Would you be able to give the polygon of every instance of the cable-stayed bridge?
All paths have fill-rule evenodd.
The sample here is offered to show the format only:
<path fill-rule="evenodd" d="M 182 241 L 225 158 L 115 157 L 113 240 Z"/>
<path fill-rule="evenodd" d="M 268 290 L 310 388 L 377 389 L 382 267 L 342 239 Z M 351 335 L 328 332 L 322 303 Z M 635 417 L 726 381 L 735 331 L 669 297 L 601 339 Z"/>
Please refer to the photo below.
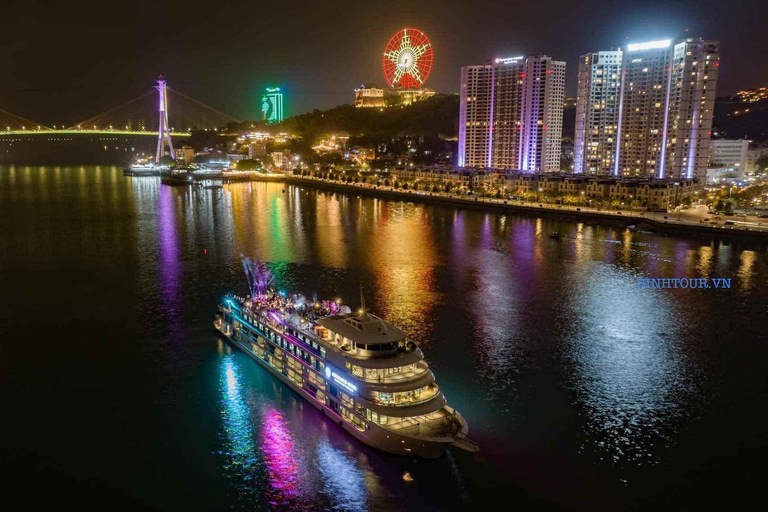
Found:
<path fill-rule="evenodd" d="M 28 130 L 51 130 L 51 128 L 39 124 L 1 109 L 0 110 L 0 132 L 4 132 L 8 133 L 15 132 L 22 132 Z"/>
<path fill-rule="evenodd" d="M 156 136 L 159 124 L 158 109 L 158 92 L 154 88 L 140 96 L 95 116 L 84 120 L 59 131 L 0 109 L 0 133 L 24 134 L 26 132 L 69 132 L 76 131 L 144 133 L 153 131 Z M 194 129 L 210 129 L 221 128 L 232 122 L 240 122 L 238 119 L 219 111 L 167 86 L 167 111 L 170 131 L 188 132 Z"/>
<path fill-rule="evenodd" d="M 161 76 L 153 90 L 102 113 L 63 129 L 53 129 L 0 109 L 0 163 L 69 163 L 71 155 L 67 155 L 67 150 L 74 150 L 76 145 L 84 149 L 77 163 L 120 163 L 140 154 L 145 155 L 149 152 L 153 138 L 157 139 L 157 148 L 153 153 L 157 161 L 166 152 L 174 157 L 172 139 L 187 139 L 193 130 L 213 130 L 239 120 L 204 104 L 182 93 L 168 87 Z M 92 147 L 95 159 L 89 158 L 85 146 Z"/>

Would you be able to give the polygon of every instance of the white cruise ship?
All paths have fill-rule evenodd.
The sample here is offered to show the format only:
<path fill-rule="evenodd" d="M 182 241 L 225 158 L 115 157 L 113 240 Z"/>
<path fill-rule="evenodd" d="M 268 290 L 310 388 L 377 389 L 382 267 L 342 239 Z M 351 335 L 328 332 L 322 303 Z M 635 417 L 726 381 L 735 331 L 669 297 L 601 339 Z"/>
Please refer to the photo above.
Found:
<path fill-rule="evenodd" d="M 255 297 L 226 296 L 215 317 L 214 326 L 226 338 L 363 443 L 390 453 L 435 458 L 451 446 L 474 452 L 478 450 L 478 445 L 467 437 L 468 427 L 463 417 L 448 405 L 418 346 L 405 340 L 406 333 L 362 308 L 357 315 L 334 301 L 309 302 L 298 296 L 290 298 L 270 289 Z"/>

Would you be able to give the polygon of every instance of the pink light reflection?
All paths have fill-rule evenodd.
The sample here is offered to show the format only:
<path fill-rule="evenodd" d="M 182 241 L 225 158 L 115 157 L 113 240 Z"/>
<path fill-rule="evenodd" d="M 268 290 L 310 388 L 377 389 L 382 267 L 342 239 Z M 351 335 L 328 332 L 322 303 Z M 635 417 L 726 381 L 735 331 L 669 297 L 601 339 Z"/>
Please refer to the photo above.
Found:
<path fill-rule="evenodd" d="M 296 450 L 294 439 L 281 413 L 274 409 L 270 409 L 266 412 L 262 426 L 261 437 L 265 463 L 267 467 L 271 485 L 270 504 L 275 505 L 294 500 L 301 497 L 300 482 L 300 465 Z"/>

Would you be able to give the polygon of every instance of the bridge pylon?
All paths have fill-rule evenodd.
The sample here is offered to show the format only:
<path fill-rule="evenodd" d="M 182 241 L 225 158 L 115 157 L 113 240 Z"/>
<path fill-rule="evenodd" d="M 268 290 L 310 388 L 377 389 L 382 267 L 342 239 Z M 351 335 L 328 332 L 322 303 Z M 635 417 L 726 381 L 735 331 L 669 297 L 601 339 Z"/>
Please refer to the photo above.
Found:
<path fill-rule="evenodd" d="M 166 142 L 169 148 L 171 158 L 175 160 L 175 154 L 173 148 L 168 120 L 166 79 L 160 76 L 155 87 L 159 92 L 159 113 L 158 136 L 158 140 L 156 156 L 156 164 L 160 164 L 160 160 L 164 153 Z"/>

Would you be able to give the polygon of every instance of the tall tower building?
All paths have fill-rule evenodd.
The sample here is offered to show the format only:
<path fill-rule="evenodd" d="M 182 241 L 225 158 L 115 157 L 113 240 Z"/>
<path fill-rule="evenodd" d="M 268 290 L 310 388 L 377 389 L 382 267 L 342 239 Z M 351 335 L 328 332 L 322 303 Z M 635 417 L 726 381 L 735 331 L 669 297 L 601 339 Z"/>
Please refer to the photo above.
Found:
<path fill-rule="evenodd" d="M 618 131 L 616 146 L 617 156 L 612 173 L 617 175 L 662 178 L 705 178 L 708 157 L 719 64 L 719 43 L 698 38 L 690 38 L 674 43 L 670 40 L 657 41 L 627 45 L 623 55 Z"/>
<path fill-rule="evenodd" d="M 559 169 L 561 145 L 565 76 L 565 63 L 556 61 L 546 56 L 532 56 L 525 59 L 521 57 L 495 60 L 491 65 L 462 67 L 459 130 L 459 165 L 463 166 L 526 170 L 530 172 L 540 172 Z"/>
<path fill-rule="evenodd" d="M 267 121 L 268 124 L 281 123 L 283 120 L 283 95 L 279 87 L 273 88 L 266 88 L 261 100 L 263 120 Z"/>
<path fill-rule="evenodd" d="M 673 57 L 673 84 L 670 95 L 669 138 L 669 158 L 665 174 L 673 178 L 698 178 L 705 179 L 709 153 L 716 87 L 719 68 L 719 41 L 706 41 L 701 38 L 689 38 L 675 45 Z"/>
<path fill-rule="evenodd" d="M 666 155 L 668 108 L 672 74 L 670 72 L 672 49 L 670 40 L 658 41 L 628 45 L 624 51 L 617 147 L 617 156 L 614 168 L 614 174 L 628 176 L 646 177 L 663 176 Z"/>
<path fill-rule="evenodd" d="M 580 58 L 579 63 L 576 110 L 576 122 L 574 142 L 574 172 L 603 175 L 612 174 L 614 170 L 616 150 L 616 139 L 618 128 L 622 66 L 622 50 L 612 50 L 586 54 Z"/>
<path fill-rule="evenodd" d="M 565 81 L 565 62 L 553 61 L 549 56 L 535 55 L 526 58 L 522 74 L 520 136 L 518 155 L 518 169 L 530 172 L 558 171 L 560 162 Z"/>
<path fill-rule="evenodd" d="M 518 155 L 520 130 L 520 115 L 522 80 L 524 61 L 523 57 L 513 57 L 515 58 L 496 59 L 493 66 L 492 89 L 492 116 L 491 167 L 505 169 L 519 169 Z"/>
<path fill-rule="evenodd" d="M 459 166 L 478 167 L 490 166 L 491 142 L 491 137 L 493 65 L 487 65 L 461 67 L 460 107 L 459 130 L 458 161 Z"/>

